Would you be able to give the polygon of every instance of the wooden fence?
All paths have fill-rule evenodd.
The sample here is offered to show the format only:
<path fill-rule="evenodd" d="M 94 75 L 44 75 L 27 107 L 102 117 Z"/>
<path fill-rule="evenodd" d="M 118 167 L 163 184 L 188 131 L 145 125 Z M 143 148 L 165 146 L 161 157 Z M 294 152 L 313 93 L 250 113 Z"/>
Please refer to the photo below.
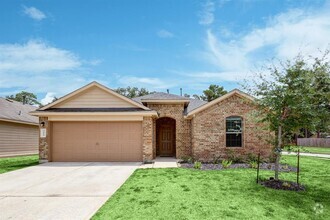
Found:
<path fill-rule="evenodd" d="M 304 146 L 321 147 L 330 147 L 330 138 L 298 138 L 297 143 L 300 146 Z"/>

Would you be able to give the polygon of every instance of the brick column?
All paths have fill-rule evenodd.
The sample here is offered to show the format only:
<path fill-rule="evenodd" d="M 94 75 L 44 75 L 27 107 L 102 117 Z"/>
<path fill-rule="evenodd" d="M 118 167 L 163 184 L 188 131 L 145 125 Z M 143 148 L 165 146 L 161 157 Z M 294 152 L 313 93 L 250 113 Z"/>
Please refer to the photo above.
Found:
<path fill-rule="evenodd" d="M 142 124 L 143 130 L 143 160 L 144 162 L 148 162 L 152 161 L 153 157 L 153 122 L 152 117 L 144 117 L 143 120 Z"/>

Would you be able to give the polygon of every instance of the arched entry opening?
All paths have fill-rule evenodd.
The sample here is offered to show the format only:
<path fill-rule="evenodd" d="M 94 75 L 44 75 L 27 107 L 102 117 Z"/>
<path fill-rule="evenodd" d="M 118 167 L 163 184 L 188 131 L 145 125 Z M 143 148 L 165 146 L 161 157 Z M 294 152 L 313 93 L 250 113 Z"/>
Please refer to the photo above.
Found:
<path fill-rule="evenodd" d="M 175 157 L 176 155 L 176 120 L 168 117 L 164 117 L 156 120 L 156 156 L 167 157 Z"/>

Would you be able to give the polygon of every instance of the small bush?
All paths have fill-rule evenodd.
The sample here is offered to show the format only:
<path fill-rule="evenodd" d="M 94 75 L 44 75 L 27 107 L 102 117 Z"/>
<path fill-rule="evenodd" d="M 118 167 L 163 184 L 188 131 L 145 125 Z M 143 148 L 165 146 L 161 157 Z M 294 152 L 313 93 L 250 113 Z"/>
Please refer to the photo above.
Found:
<path fill-rule="evenodd" d="M 244 162 L 244 158 L 243 160 L 242 156 L 238 155 L 232 150 L 228 150 L 227 153 L 228 160 L 232 161 L 234 163 L 240 163 Z"/>
<path fill-rule="evenodd" d="M 225 168 L 231 167 L 229 166 L 233 163 L 232 162 L 231 160 L 223 160 L 221 163 L 224 169 Z"/>
<path fill-rule="evenodd" d="M 216 158 L 211 162 L 214 164 L 219 164 L 221 162 L 221 158 L 220 160 L 221 156 L 220 156 Z"/>
<path fill-rule="evenodd" d="M 248 153 L 247 158 L 247 162 L 256 162 L 258 160 L 258 156 L 257 155 L 252 153 Z"/>
<path fill-rule="evenodd" d="M 194 162 L 194 158 L 188 156 L 185 156 L 181 157 L 181 163 L 187 163 L 192 164 Z"/>
<path fill-rule="evenodd" d="M 251 167 L 251 168 L 256 169 L 257 169 L 258 165 L 258 162 L 256 161 L 250 161 L 249 163 Z"/>
<path fill-rule="evenodd" d="M 194 169 L 201 169 L 202 165 L 202 163 L 198 161 L 195 161 L 194 165 Z"/>

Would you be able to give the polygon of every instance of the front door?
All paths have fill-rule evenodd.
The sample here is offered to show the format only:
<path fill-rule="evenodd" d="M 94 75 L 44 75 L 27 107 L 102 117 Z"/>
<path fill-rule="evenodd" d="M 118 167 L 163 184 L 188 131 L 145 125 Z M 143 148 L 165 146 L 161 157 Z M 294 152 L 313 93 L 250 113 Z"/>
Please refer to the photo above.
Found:
<path fill-rule="evenodd" d="M 166 125 L 160 125 L 159 132 L 159 152 L 160 156 L 173 156 L 174 142 L 174 131 L 173 126 L 169 124 L 164 124 Z"/>

